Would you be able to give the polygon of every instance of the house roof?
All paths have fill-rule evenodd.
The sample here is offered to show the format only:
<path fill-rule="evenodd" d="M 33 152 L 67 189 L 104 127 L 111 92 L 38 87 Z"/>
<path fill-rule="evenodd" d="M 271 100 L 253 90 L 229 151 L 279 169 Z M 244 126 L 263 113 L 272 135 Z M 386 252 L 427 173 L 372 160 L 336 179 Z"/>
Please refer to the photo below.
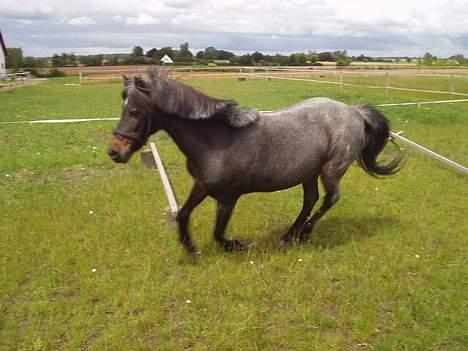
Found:
<path fill-rule="evenodd" d="M 162 62 L 167 63 L 173 63 L 173 61 L 167 54 L 165 55 L 161 58 L 161 60 Z"/>
<path fill-rule="evenodd" d="M 3 51 L 5 56 L 8 56 L 8 54 L 5 43 L 4 42 L 3 37 L 1 31 L 0 32 L 0 45 Z"/>

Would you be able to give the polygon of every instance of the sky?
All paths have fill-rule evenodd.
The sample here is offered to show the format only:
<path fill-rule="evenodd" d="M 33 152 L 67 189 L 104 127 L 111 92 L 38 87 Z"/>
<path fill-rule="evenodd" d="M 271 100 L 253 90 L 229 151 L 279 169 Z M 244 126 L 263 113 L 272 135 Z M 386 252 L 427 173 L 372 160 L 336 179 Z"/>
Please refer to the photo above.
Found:
<path fill-rule="evenodd" d="M 254 0 L 97 0 L 2 0 L 0 7 L 0 27 L 7 47 L 21 47 L 25 56 L 51 56 L 55 53 L 95 54 L 102 53 L 129 53 L 134 46 L 140 46 L 145 50 L 170 46 L 177 49 L 181 43 L 187 42 L 194 53 L 209 46 L 240 53 L 259 51 L 270 54 L 315 51 L 347 50 L 350 55 L 391 56 L 422 56 L 426 51 L 442 58 L 457 54 L 468 56 L 468 0 Z"/>

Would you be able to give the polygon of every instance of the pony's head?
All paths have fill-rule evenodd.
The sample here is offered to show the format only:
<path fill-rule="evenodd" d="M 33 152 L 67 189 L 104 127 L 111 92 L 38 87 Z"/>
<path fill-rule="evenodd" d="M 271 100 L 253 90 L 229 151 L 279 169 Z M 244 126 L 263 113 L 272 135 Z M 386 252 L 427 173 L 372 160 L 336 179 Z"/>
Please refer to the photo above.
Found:
<path fill-rule="evenodd" d="M 254 109 L 239 109 L 235 101 L 218 99 L 209 96 L 191 87 L 167 77 L 167 72 L 160 69 L 150 69 L 148 72 L 149 80 L 145 80 L 140 77 L 129 78 L 124 76 L 124 88 L 122 96 L 124 101 L 120 122 L 114 132 L 107 153 L 115 162 L 124 163 L 128 161 L 134 152 L 140 149 L 147 141 L 149 136 L 165 126 L 167 121 L 198 120 L 215 120 L 234 128 L 242 128 L 254 123 L 258 117 L 258 111 Z"/>
<path fill-rule="evenodd" d="M 156 131 L 156 122 L 153 115 L 158 111 L 152 108 L 150 87 L 148 83 L 140 77 L 129 78 L 124 75 L 124 89 L 122 93 L 123 103 L 121 117 L 118 125 L 113 133 L 113 137 L 108 147 L 107 152 L 114 162 L 123 163 L 128 161 L 135 151 L 139 150 L 147 141 L 150 135 Z"/>

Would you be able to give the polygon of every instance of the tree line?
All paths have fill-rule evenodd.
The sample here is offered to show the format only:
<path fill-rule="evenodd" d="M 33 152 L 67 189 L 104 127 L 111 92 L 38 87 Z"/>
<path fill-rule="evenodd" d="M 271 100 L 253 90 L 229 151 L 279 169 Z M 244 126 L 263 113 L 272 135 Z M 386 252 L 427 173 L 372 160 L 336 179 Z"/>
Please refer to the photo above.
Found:
<path fill-rule="evenodd" d="M 225 64 L 247 66 L 251 65 L 274 66 L 294 66 L 319 65 L 323 62 L 333 62 L 338 66 L 346 66 L 353 62 L 395 62 L 399 63 L 402 59 L 412 63 L 412 58 L 408 57 L 391 59 L 377 58 L 362 55 L 358 56 L 349 56 L 346 50 L 319 53 L 312 51 L 286 55 L 278 54 L 272 55 L 264 54 L 258 51 L 241 55 L 237 55 L 229 51 L 208 47 L 194 54 L 189 50 L 189 45 L 186 41 L 177 50 L 171 47 L 153 48 L 146 51 L 140 46 L 135 46 L 131 53 L 117 54 L 79 55 L 72 53 L 55 54 L 50 58 L 37 58 L 30 56 L 23 57 L 22 48 L 7 48 L 6 66 L 11 69 L 20 69 L 24 68 L 33 69 L 52 67 L 76 66 L 81 65 L 86 66 L 148 64 L 157 65 L 161 64 L 161 59 L 167 54 L 175 63 L 181 65 L 210 64 L 214 63 L 220 65 Z M 468 65 L 468 59 L 461 54 L 454 55 L 447 59 L 440 59 L 427 52 L 423 56 L 416 59 L 419 64 L 427 66 L 445 64 L 451 64 Z"/>

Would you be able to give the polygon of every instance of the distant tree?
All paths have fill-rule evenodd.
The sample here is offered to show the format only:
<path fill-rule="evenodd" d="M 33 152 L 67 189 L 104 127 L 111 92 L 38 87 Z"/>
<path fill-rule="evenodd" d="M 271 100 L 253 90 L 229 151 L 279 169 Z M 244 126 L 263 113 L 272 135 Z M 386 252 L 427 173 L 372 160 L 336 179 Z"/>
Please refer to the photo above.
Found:
<path fill-rule="evenodd" d="M 42 68 L 47 66 L 47 61 L 44 59 L 38 59 L 31 56 L 25 56 L 23 60 L 23 67 L 28 68 Z"/>
<path fill-rule="evenodd" d="M 367 62 L 372 61 L 372 58 L 366 56 L 362 54 L 354 58 L 355 61 L 360 62 Z"/>
<path fill-rule="evenodd" d="M 350 57 L 348 57 L 346 49 L 341 51 L 335 51 L 333 54 L 334 59 L 335 59 L 337 67 L 338 66 L 347 66 L 351 64 L 352 60 Z"/>
<path fill-rule="evenodd" d="M 146 53 L 146 57 L 151 58 L 156 58 L 159 54 L 158 50 L 155 48 L 153 48 L 149 50 Z"/>
<path fill-rule="evenodd" d="M 263 62 L 261 61 L 264 61 L 264 55 L 261 53 L 257 51 L 251 55 L 251 58 L 254 64 L 258 64 Z"/>
<path fill-rule="evenodd" d="M 247 54 L 240 56 L 239 60 L 239 64 L 242 65 L 251 65 L 253 60 L 250 54 Z"/>
<path fill-rule="evenodd" d="M 306 59 L 307 63 L 308 63 L 312 64 L 318 62 L 318 54 L 315 52 L 309 51 L 307 55 L 306 53 Z"/>
<path fill-rule="evenodd" d="M 62 66 L 76 66 L 77 62 L 76 57 L 74 53 L 62 53 L 60 56 L 61 67 Z"/>
<path fill-rule="evenodd" d="M 108 62 L 108 65 L 110 65 L 114 66 L 119 65 L 120 61 L 119 63 L 119 56 L 114 54 L 115 55 L 111 55 L 111 57 Z"/>
<path fill-rule="evenodd" d="M 302 66 L 307 64 L 307 58 L 305 54 L 303 53 L 294 53 L 290 55 L 288 59 L 288 64 L 291 65 Z"/>
<path fill-rule="evenodd" d="M 18 69 L 22 67 L 23 67 L 23 53 L 22 48 L 7 48 L 7 52 L 8 54 L 6 57 L 6 67 L 13 69 Z"/>
<path fill-rule="evenodd" d="M 318 54 L 319 61 L 332 62 L 336 61 L 335 60 L 335 59 L 332 54 L 333 53 L 327 52 L 323 52 Z"/>
<path fill-rule="evenodd" d="M 212 47 L 206 47 L 204 51 L 204 58 L 207 59 L 213 59 L 211 60 L 217 59 L 217 52 L 216 48 Z"/>
<path fill-rule="evenodd" d="M 217 50 L 216 58 L 219 60 L 230 60 L 236 55 L 232 52 L 231 52 L 223 50 Z"/>
<path fill-rule="evenodd" d="M 423 57 L 422 62 L 425 65 L 431 65 L 438 59 L 436 58 L 438 57 L 434 56 L 428 52 L 426 52 Z"/>
<path fill-rule="evenodd" d="M 223 50 L 218 50 L 214 47 L 208 47 L 203 50 L 205 51 L 200 51 L 196 53 L 195 57 L 200 60 L 204 60 L 208 61 L 213 60 L 230 60 L 234 58 L 235 54 L 231 52 Z M 238 61 L 237 57 L 234 61 Z"/>
<path fill-rule="evenodd" d="M 86 66 L 101 66 L 103 62 L 103 55 L 89 55 L 87 56 L 80 56 L 78 57 L 78 61 L 82 64 Z"/>
<path fill-rule="evenodd" d="M 51 60 L 53 68 L 54 67 L 60 67 L 64 66 L 64 62 L 62 57 L 58 54 L 54 54 Z"/>
<path fill-rule="evenodd" d="M 169 57 L 173 58 L 175 57 L 175 53 L 172 47 L 162 47 L 158 52 L 158 56 L 162 58 L 164 55 L 168 55 Z"/>
<path fill-rule="evenodd" d="M 132 52 L 131 56 L 132 55 L 135 57 L 140 57 L 144 55 L 142 47 L 138 46 L 135 46 L 132 51 Z"/>
<path fill-rule="evenodd" d="M 455 60 L 460 64 L 463 64 L 468 63 L 468 61 L 464 56 L 463 54 L 457 54 L 452 56 L 448 59 Z"/>
<path fill-rule="evenodd" d="M 177 55 L 180 60 L 191 61 L 193 57 L 193 55 L 191 51 L 189 49 L 189 44 L 186 42 L 182 44 L 181 43 L 180 48 L 178 54 L 179 55 Z"/>
<path fill-rule="evenodd" d="M 283 55 L 277 54 L 271 58 L 271 60 L 273 64 L 283 66 L 288 64 L 288 57 Z"/>
<path fill-rule="evenodd" d="M 127 63 L 132 64 L 140 64 L 145 63 L 144 51 L 143 51 L 142 47 L 138 46 L 135 46 L 132 50 L 131 54 L 130 55 L 127 60 Z"/>

